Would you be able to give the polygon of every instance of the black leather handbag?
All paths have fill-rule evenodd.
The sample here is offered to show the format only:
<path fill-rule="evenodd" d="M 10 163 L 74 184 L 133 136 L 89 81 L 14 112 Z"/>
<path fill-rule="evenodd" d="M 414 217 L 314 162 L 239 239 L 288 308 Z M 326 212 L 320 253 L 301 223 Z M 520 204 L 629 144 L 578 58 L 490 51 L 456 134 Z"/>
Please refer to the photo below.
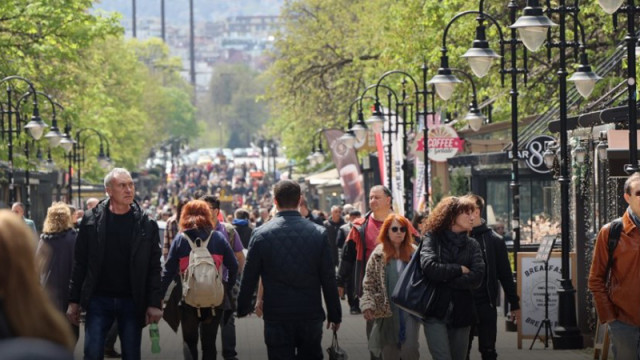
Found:
<path fill-rule="evenodd" d="M 333 338 L 331 346 L 327 349 L 328 354 L 329 356 L 329 360 L 346 360 L 349 358 L 348 357 L 345 351 L 339 346 L 337 337 L 337 333 L 335 330 L 333 333 Z"/>
<path fill-rule="evenodd" d="M 439 291 L 437 282 L 427 279 L 423 274 L 420 264 L 420 254 L 424 240 L 423 241 L 411 258 L 408 264 L 400 275 L 391 296 L 391 300 L 401 309 L 420 318 L 424 319 L 428 316 L 433 315 L 436 305 L 438 301 Z M 438 256 L 440 259 L 440 246 L 438 246 Z"/>

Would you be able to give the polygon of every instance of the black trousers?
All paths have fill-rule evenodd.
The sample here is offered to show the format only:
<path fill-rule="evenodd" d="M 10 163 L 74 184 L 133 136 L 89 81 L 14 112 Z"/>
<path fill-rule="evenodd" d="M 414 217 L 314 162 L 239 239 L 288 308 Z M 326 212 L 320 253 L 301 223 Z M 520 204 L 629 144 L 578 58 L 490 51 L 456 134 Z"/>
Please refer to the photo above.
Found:
<path fill-rule="evenodd" d="M 475 304 L 478 317 L 478 322 L 471 327 L 467 360 L 469 359 L 469 354 L 471 350 L 474 335 L 478 335 L 478 349 L 481 354 L 483 360 L 495 360 L 497 357 L 495 346 L 497 333 L 497 309 L 489 303 L 484 303 L 480 304 Z"/>
<path fill-rule="evenodd" d="M 216 359 L 217 355 L 216 345 L 216 341 L 218 329 L 222 316 L 222 310 L 213 315 L 210 308 L 200 310 L 200 317 L 197 309 L 185 304 L 181 304 L 181 323 L 184 346 L 184 359 L 198 360 L 198 339 L 200 339 L 202 350 L 202 360 Z"/>
<path fill-rule="evenodd" d="M 264 331 L 265 343 L 267 347 L 268 360 L 318 360 L 323 359 L 323 351 L 321 345 L 323 330 L 323 320 L 291 321 L 272 321 L 264 320 Z"/>

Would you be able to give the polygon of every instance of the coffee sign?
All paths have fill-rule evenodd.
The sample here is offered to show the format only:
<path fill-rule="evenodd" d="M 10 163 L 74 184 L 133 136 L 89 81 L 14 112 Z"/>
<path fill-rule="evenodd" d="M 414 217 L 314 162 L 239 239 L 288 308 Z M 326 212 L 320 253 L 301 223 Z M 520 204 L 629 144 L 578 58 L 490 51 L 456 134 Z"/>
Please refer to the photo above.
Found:
<path fill-rule="evenodd" d="M 458 137 L 457 132 L 449 125 L 444 124 L 440 125 L 436 125 L 429 130 L 428 139 L 428 156 L 430 160 L 437 162 L 446 162 L 447 160 L 463 150 L 464 140 Z M 421 131 L 417 136 L 412 146 L 413 151 L 422 161 L 424 149 L 424 138 Z"/>

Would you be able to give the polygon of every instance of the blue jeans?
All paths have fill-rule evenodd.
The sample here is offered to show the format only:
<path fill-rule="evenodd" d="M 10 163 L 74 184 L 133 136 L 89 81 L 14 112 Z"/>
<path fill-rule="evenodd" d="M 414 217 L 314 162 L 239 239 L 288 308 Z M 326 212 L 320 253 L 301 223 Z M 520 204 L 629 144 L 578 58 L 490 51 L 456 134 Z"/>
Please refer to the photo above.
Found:
<path fill-rule="evenodd" d="M 424 330 L 427 342 L 431 355 L 434 360 L 465 360 L 467 356 L 470 328 L 470 326 L 458 328 L 453 328 L 444 321 L 434 318 L 427 318 L 424 323 Z"/>
<path fill-rule="evenodd" d="M 608 324 L 609 332 L 613 348 L 614 359 L 640 359 L 640 327 L 635 326 L 616 320 Z"/>
<path fill-rule="evenodd" d="M 141 355 L 141 337 L 142 329 L 137 319 L 134 302 L 131 298 L 116 298 L 100 297 L 96 296 L 90 300 L 86 315 L 85 326 L 84 353 L 84 360 L 104 359 L 104 350 L 105 338 L 108 331 L 115 319 L 118 321 L 118 331 L 121 343 L 121 348 L 122 358 L 126 360 L 129 359 L 133 360 L 140 359 Z"/>
<path fill-rule="evenodd" d="M 323 359 L 323 351 L 321 345 L 323 330 L 323 320 L 309 321 L 270 321 L 264 320 L 264 335 L 268 353 L 268 360 L 308 360 Z"/>

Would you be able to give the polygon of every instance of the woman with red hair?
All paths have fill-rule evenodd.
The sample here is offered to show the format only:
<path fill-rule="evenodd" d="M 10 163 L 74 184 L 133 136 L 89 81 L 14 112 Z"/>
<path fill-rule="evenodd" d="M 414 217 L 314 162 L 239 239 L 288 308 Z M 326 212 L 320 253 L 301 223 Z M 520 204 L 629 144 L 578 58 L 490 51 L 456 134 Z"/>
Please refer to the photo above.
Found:
<path fill-rule="evenodd" d="M 360 307 L 366 320 L 375 320 L 369 340 L 369 349 L 376 356 L 382 355 L 382 360 L 401 359 L 406 360 L 419 359 L 418 340 L 419 321 L 390 302 L 391 295 L 401 273 L 416 249 L 410 223 L 405 217 L 397 214 L 390 214 L 383 223 L 377 239 L 378 244 L 373 251 L 367 264 L 363 284 L 363 295 L 360 301 Z"/>
<path fill-rule="evenodd" d="M 185 359 L 198 359 L 198 337 L 200 338 L 202 349 L 202 359 L 215 359 L 217 330 L 222 320 L 222 309 L 230 294 L 238 272 L 238 264 L 233 252 L 221 233 L 214 231 L 213 216 L 209 206 L 204 200 L 193 200 L 184 205 L 180 216 L 179 225 L 181 231 L 171 243 L 166 263 L 162 276 L 162 289 L 163 295 L 178 272 L 183 275 L 189 264 L 189 256 L 192 250 L 188 239 L 209 239 L 207 247 L 218 269 L 223 264 L 228 270 L 228 279 L 222 279 L 225 286 L 225 292 L 223 304 L 214 310 L 210 308 L 195 308 L 182 301 L 180 305 L 181 313 L 180 319 L 182 327 L 183 339 L 186 345 L 185 352 Z"/>

